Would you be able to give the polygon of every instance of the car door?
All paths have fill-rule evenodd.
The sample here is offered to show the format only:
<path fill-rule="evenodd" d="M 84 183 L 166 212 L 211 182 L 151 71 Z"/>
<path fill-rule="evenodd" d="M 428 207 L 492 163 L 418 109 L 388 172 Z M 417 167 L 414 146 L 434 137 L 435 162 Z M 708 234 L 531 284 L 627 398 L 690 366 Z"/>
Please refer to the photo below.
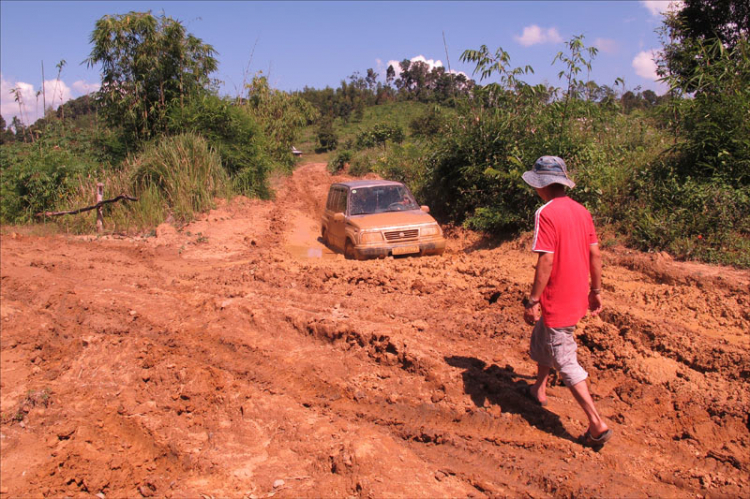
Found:
<path fill-rule="evenodd" d="M 329 191 L 322 220 L 322 229 L 325 234 L 325 238 L 327 241 L 327 245 L 333 246 L 331 232 L 331 228 L 334 210 L 333 208 L 335 204 L 335 198 L 337 195 L 337 189 L 332 186 Z"/>
<path fill-rule="evenodd" d="M 329 219 L 330 239 L 332 245 L 342 250 L 344 249 L 345 241 L 346 211 L 347 207 L 348 191 L 347 189 L 340 188 L 337 189 L 333 199 L 332 214 Z M 340 213 L 340 217 L 335 216 Z M 341 218 L 337 222 L 336 218 Z"/>

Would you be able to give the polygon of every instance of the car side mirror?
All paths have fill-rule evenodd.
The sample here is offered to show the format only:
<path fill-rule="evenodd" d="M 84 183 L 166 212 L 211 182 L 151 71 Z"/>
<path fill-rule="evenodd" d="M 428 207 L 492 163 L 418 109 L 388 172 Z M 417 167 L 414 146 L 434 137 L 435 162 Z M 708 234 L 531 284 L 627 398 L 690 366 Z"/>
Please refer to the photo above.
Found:
<path fill-rule="evenodd" d="M 429 206 L 423 205 L 421 206 L 420 207 L 421 211 L 426 212 L 424 213 L 429 213 L 430 211 Z"/>
<path fill-rule="evenodd" d="M 338 213 L 335 213 L 333 216 L 333 220 L 336 222 L 343 222 L 345 218 L 343 211 Z"/>

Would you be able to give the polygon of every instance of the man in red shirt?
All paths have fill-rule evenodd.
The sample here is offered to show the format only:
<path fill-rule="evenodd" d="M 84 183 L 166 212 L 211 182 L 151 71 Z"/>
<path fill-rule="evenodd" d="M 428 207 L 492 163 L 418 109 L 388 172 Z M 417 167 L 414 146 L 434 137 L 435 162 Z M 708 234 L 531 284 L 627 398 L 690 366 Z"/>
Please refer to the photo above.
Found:
<path fill-rule="evenodd" d="M 576 184 L 568 177 L 565 162 L 557 156 L 543 156 L 536 161 L 531 171 L 525 172 L 522 177 L 546 203 L 535 214 L 535 228 L 532 251 L 539 253 L 533 286 L 530 294 L 524 301 L 524 320 L 531 325 L 535 325 L 531 340 L 530 356 L 538 365 L 536 384 L 529 387 L 529 395 L 543 406 L 547 404 L 546 387 L 550 369 L 555 368 L 587 416 L 590 425 L 580 440 L 584 445 L 599 448 L 612 437 L 612 433 L 597 412 L 586 383 L 587 374 L 577 361 L 574 333 L 576 324 L 590 310 L 593 315 L 598 315 L 602 308 L 601 293 L 601 258 L 592 217 L 586 208 L 567 197 L 565 187 L 573 188 Z"/>

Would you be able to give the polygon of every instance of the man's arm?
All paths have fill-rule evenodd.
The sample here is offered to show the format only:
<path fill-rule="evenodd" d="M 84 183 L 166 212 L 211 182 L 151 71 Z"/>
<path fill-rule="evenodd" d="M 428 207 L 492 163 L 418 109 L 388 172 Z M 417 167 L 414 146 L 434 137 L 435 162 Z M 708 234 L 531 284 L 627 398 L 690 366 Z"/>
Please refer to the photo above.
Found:
<path fill-rule="evenodd" d="M 598 315 L 602 309 L 601 291 L 602 281 L 602 262 L 600 250 L 598 244 L 590 244 L 590 272 L 591 280 L 589 298 L 589 308 L 593 316 Z"/>
<path fill-rule="evenodd" d="M 541 318 L 541 308 L 539 303 L 543 291 L 548 283 L 552 270 L 554 257 L 554 253 L 544 253 L 540 252 L 539 255 L 535 273 L 534 281 L 529 298 L 531 301 L 538 302 L 533 306 L 525 309 L 524 314 L 524 318 L 527 323 L 532 324 Z"/>

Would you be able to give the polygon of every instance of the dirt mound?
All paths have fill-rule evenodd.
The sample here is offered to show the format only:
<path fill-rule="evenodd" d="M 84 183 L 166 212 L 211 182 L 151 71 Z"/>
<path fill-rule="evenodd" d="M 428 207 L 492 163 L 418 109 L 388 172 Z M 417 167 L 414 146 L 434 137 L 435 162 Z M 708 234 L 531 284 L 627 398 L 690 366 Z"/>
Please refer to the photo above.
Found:
<path fill-rule="evenodd" d="M 280 182 L 275 201 L 239 199 L 222 205 L 181 230 L 162 225 L 153 238 L 36 237 L 5 232 L 1 247 L 1 495 L 6 496 L 188 496 L 267 497 L 575 495 L 746 496 L 750 482 L 750 323 L 747 272 L 675 262 L 664 256 L 605 250 L 605 311 L 600 318 L 586 318 L 578 329 L 579 353 L 599 408 L 615 430 L 615 438 L 598 454 L 574 442 L 585 428 L 580 411 L 565 387 L 553 385 L 546 409 L 530 403 L 522 393 L 535 371 L 526 353 L 529 334 L 518 303 L 531 282 L 534 261 L 526 238 L 497 244 L 456 227 L 449 230 L 449 249 L 444 256 L 348 262 L 319 243 L 319 218 L 331 179 L 322 164 L 309 164 Z"/>

